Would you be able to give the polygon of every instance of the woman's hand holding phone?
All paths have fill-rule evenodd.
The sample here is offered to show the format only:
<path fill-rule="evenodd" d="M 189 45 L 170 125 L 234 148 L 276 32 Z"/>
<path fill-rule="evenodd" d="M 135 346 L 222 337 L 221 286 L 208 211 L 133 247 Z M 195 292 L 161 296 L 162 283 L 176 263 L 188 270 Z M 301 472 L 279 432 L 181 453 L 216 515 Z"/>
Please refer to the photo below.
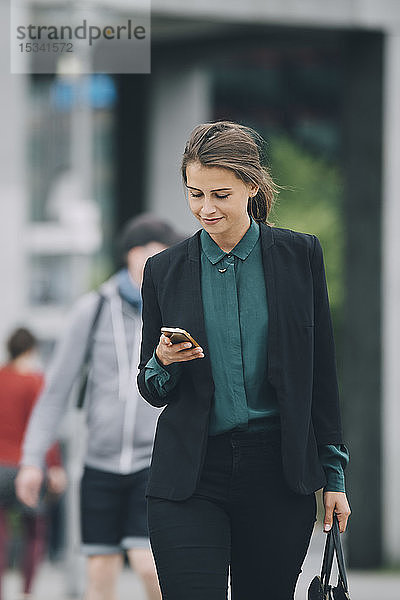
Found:
<path fill-rule="evenodd" d="M 160 362 L 165 366 L 177 362 L 183 362 L 193 360 L 199 358 L 203 358 L 204 354 L 203 349 L 199 346 L 194 348 L 192 343 L 188 341 L 173 344 L 170 339 L 170 334 L 161 333 L 159 343 L 156 349 L 156 354 Z"/>

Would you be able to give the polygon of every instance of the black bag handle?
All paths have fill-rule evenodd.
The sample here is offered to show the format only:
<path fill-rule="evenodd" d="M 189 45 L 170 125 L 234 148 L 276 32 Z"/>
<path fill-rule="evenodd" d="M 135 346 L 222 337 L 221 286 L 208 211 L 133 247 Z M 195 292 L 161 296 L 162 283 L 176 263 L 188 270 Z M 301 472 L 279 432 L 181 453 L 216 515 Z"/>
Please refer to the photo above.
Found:
<path fill-rule="evenodd" d="M 343 586 L 344 591 L 348 593 L 348 584 L 343 552 L 340 535 L 339 523 L 337 518 L 335 514 L 332 535 L 334 543 L 339 573 L 339 578 Z"/>
<path fill-rule="evenodd" d="M 339 522 L 335 513 L 334 515 L 333 520 L 333 526 L 327 535 L 321 572 L 321 581 L 323 588 L 324 594 L 328 594 L 330 588 L 329 584 L 333 563 L 334 554 L 337 560 L 339 575 L 339 579 L 345 592 L 348 593 L 348 584 L 343 552 L 340 536 Z"/>
<path fill-rule="evenodd" d="M 334 553 L 334 542 L 331 531 L 328 532 L 326 541 L 325 546 L 320 578 L 324 593 L 326 595 L 329 589 L 329 585 L 333 563 Z"/>
<path fill-rule="evenodd" d="M 96 329 L 103 306 L 106 297 L 99 292 L 99 297 L 94 315 L 89 332 L 87 343 L 83 360 L 81 370 L 81 378 L 78 395 L 77 396 L 76 406 L 78 409 L 82 409 L 85 401 L 89 370 L 91 358 L 94 334 Z"/>

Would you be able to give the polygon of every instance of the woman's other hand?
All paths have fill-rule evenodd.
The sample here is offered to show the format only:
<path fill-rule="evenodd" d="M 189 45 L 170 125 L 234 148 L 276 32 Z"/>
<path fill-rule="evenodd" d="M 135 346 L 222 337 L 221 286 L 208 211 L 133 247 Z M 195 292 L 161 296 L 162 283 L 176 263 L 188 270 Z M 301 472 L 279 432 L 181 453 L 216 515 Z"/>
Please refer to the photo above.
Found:
<path fill-rule="evenodd" d="M 191 342 L 184 342 L 173 344 L 167 335 L 162 334 L 158 345 L 156 349 L 156 353 L 157 357 L 162 364 L 166 366 L 175 362 L 182 362 L 204 357 L 204 353 L 201 347 L 197 347 L 193 348 Z"/>
<path fill-rule="evenodd" d="M 333 514 L 335 513 L 338 519 L 340 531 L 342 534 L 346 529 L 348 519 L 351 513 L 350 507 L 345 492 L 334 492 L 326 491 L 323 496 L 324 496 L 325 515 L 324 518 L 324 531 L 327 532 L 331 529 L 333 522 Z"/>

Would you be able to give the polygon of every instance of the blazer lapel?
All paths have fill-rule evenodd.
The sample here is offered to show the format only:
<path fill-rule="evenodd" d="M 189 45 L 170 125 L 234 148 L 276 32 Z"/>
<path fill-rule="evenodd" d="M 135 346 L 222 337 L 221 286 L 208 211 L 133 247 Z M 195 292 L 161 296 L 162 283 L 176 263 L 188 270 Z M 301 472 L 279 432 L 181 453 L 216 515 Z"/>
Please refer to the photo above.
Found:
<path fill-rule="evenodd" d="M 273 386 L 277 387 L 279 378 L 280 362 L 278 354 L 278 344 L 279 340 L 278 323 L 278 306 L 276 284 L 276 275 L 274 261 L 274 235 L 273 228 L 265 224 L 260 224 L 263 265 L 268 307 L 268 337 L 267 344 L 268 366 L 268 379 Z"/>

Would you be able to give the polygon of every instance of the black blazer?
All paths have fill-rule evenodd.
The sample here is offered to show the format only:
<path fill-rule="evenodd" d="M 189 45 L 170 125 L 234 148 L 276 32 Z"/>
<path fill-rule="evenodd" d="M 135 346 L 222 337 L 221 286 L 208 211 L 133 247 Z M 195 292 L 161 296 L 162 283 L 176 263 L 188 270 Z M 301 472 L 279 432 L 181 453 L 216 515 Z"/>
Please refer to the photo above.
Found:
<path fill-rule="evenodd" d="M 283 466 L 286 480 L 291 489 L 300 494 L 309 494 L 325 485 L 326 479 L 318 457 L 317 445 L 341 444 L 342 440 L 333 336 L 321 245 L 315 236 L 261 224 L 261 242 L 269 315 L 268 348 L 268 378 L 277 395 L 281 421 Z M 147 495 L 182 501 L 191 496 L 195 489 L 202 467 L 207 443 L 209 415 L 214 388 L 203 315 L 200 272 L 200 230 L 194 236 L 150 258 L 146 264 L 142 289 L 143 303 L 143 332 L 138 384 L 142 396 L 153 406 L 167 406 L 159 416 Z M 161 326 L 181 327 L 189 331 L 204 349 L 205 358 L 182 363 L 182 375 L 176 387 L 164 398 L 149 392 L 145 383 L 145 367 L 159 341 Z"/>

